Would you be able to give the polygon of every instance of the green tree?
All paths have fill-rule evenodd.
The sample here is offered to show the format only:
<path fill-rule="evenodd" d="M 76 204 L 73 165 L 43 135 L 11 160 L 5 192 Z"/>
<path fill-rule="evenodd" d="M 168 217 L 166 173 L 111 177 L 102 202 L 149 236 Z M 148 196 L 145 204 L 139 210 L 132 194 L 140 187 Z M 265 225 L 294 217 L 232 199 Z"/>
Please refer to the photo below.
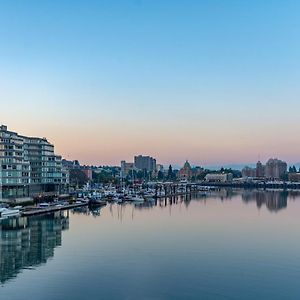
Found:
<path fill-rule="evenodd" d="M 159 181 L 165 180 L 164 179 L 164 175 L 162 171 L 158 171 L 157 178 Z"/>
<path fill-rule="evenodd" d="M 119 180 L 112 174 L 114 173 L 112 173 L 107 170 L 103 170 L 99 172 L 93 172 L 93 182 L 96 183 L 105 183 L 103 184 L 112 183 L 118 183 Z"/>
<path fill-rule="evenodd" d="M 170 180 L 175 180 L 176 178 L 176 177 L 175 173 L 174 173 L 171 165 L 170 164 L 168 171 L 167 179 Z"/>
<path fill-rule="evenodd" d="M 79 169 L 71 169 L 69 172 L 70 185 L 77 186 L 81 187 L 88 182 L 88 178 L 84 172 Z"/>

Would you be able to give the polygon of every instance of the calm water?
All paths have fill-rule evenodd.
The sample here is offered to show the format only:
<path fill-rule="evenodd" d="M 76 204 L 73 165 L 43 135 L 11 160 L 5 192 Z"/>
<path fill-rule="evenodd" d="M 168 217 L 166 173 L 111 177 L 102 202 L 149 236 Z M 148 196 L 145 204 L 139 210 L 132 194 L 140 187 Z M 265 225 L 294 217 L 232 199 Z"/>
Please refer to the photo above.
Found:
<path fill-rule="evenodd" d="M 0 246 L 0 299 L 10 300 L 17 299 L 45 300 L 68 299 L 300 299 L 300 194 L 295 192 L 221 190 L 202 195 L 195 199 L 178 198 L 171 201 L 162 201 L 147 207 L 130 205 L 109 205 L 99 211 L 91 211 L 84 209 L 40 217 L 21 219 L 2 223 Z"/>

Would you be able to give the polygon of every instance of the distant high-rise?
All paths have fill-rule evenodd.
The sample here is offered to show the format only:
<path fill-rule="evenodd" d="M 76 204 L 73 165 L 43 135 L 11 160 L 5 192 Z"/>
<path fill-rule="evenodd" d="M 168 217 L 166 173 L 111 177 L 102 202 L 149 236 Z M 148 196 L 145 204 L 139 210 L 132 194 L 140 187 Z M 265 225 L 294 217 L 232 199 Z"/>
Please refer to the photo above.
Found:
<path fill-rule="evenodd" d="M 257 162 L 256 167 L 256 168 L 245 167 L 242 171 L 242 176 L 244 177 L 248 177 L 265 178 L 274 180 L 275 179 L 283 179 L 284 177 L 287 173 L 287 163 L 281 160 L 272 158 L 267 161 L 266 165 L 264 165 L 259 161 Z"/>
<path fill-rule="evenodd" d="M 120 175 L 122 179 L 123 178 L 127 176 L 128 174 L 133 172 L 135 168 L 134 167 L 134 163 L 130 162 L 129 163 L 123 160 L 122 162 L 121 160 L 121 171 Z"/>
<path fill-rule="evenodd" d="M 265 173 L 265 165 L 264 167 L 260 161 L 258 161 L 256 165 L 256 177 L 264 177 Z"/>
<path fill-rule="evenodd" d="M 265 169 L 265 176 L 266 178 L 275 179 L 282 179 L 283 177 L 287 172 L 287 163 L 281 160 L 270 158 L 266 164 Z"/>
<path fill-rule="evenodd" d="M 252 168 L 247 166 L 243 168 L 242 171 L 242 177 L 256 177 L 257 170 L 254 168 Z"/>
<path fill-rule="evenodd" d="M 146 170 L 150 172 L 155 171 L 156 169 L 156 159 L 152 157 L 148 156 L 139 155 L 134 157 L 134 165 L 136 169 L 142 170 Z"/>

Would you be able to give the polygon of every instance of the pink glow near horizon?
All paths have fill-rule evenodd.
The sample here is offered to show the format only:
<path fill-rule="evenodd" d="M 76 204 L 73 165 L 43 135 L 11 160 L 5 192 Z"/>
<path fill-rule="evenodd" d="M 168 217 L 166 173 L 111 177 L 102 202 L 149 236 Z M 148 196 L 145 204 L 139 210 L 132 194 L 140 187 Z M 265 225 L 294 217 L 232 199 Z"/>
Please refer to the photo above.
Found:
<path fill-rule="evenodd" d="M 291 163 L 297 163 L 300 143 L 294 140 L 294 147 L 286 147 L 287 143 L 291 145 L 290 136 L 282 136 L 279 141 L 276 136 L 250 135 L 245 136 L 243 132 L 237 128 L 234 132 L 222 132 L 211 130 L 209 134 L 196 128 L 192 130 L 178 129 L 176 135 L 171 133 L 168 128 L 160 130 L 156 128 L 147 131 L 140 127 L 134 130 L 124 125 L 122 128 L 110 127 L 108 128 L 99 126 L 65 126 L 58 124 L 36 126 L 29 123 L 26 128 L 20 123 L 15 123 L 15 127 L 9 125 L 9 129 L 27 135 L 47 137 L 49 141 L 55 145 L 56 152 L 65 158 L 71 160 L 78 159 L 82 164 L 105 165 L 119 165 L 121 160 L 133 161 L 133 156 L 139 154 L 151 155 L 156 158 L 157 162 L 165 165 L 172 164 L 182 165 L 187 158 L 194 165 L 217 165 L 253 163 L 260 159 L 263 163 L 270 157 L 278 157 Z"/>

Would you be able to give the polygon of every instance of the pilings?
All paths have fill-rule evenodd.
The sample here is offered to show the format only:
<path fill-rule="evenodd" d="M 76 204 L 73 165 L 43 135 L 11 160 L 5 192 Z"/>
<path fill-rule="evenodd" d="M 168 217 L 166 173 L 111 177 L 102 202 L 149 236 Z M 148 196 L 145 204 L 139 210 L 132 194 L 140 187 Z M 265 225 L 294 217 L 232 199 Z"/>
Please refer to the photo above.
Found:
<path fill-rule="evenodd" d="M 272 189 L 279 189 L 284 190 L 288 189 L 295 190 L 300 190 L 300 183 L 284 182 L 200 182 L 196 183 L 188 183 L 184 184 L 180 183 L 163 183 L 155 185 L 155 196 L 158 198 L 169 197 L 189 194 L 196 193 L 200 191 L 205 187 L 220 187 L 243 188 L 249 188 Z"/>
<path fill-rule="evenodd" d="M 155 186 L 155 197 L 158 198 L 171 197 L 189 194 L 196 193 L 198 192 L 198 188 L 197 185 L 193 184 L 189 184 L 171 183 L 167 183 L 162 184 L 159 184 Z"/>

